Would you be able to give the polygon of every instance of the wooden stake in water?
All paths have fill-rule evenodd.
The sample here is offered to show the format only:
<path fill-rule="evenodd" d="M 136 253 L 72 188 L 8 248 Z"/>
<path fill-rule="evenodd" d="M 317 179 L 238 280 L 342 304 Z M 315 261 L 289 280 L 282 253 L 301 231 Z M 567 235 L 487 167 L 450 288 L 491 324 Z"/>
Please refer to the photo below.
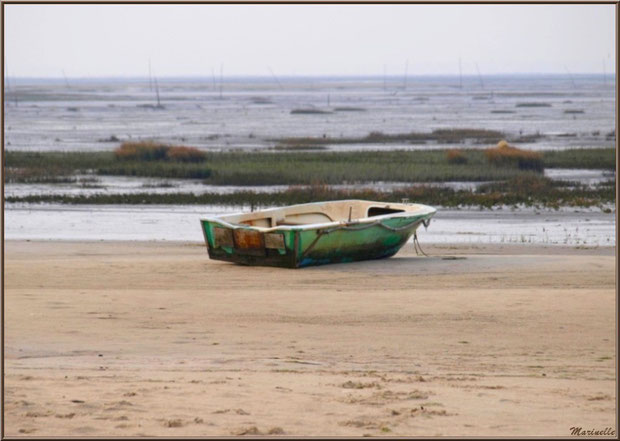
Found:
<path fill-rule="evenodd" d="M 157 106 L 159 108 L 161 108 L 159 91 L 157 79 L 156 77 L 154 78 L 156 90 Z"/>
<path fill-rule="evenodd" d="M 573 88 L 576 88 L 576 84 L 573 78 L 571 73 L 568 69 L 566 65 L 564 67 L 567 73 L 572 84 Z"/>
<path fill-rule="evenodd" d="M 386 66 L 384 63 L 383 68 L 383 90 L 386 91 Z"/>
<path fill-rule="evenodd" d="M 219 94 L 219 98 L 222 99 L 223 95 L 223 64 L 221 64 L 220 67 L 220 77 Z"/>
<path fill-rule="evenodd" d="M 475 62 L 475 66 L 479 79 L 481 87 L 482 88 L 484 88 L 483 78 L 482 77 L 479 69 L 478 66 L 477 62 Z"/>
<path fill-rule="evenodd" d="M 279 88 L 282 89 L 284 89 L 283 88 L 278 78 L 275 74 L 271 68 L 271 67 L 268 66 L 268 70 L 269 70 L 272 76 L 276 82 Z"/>
<path fill-rule="evenodd" d="M 149 91 L 152 91 L 152 77 L 151 66 L 151 62 L 150 57 L 148 61 L 149 79 Z"/>
<path fill-rule="evenodd" d="M 5 85 L 7 94 L 11 92 L 12 90 L 14 97 L 14 101 L 15 107 L 18 107 L 18 96 L 16 90 L 11 88 L 9 71 L 8 68 L 8 64 L 9 63 L 5 62 L 5 66 L 6 72 L 4 79 L 5 77 Z M 8 103 L 8 99 L 6 102 Z"/>
<path fill-rule="evenodd" d="M 8 64 L 5 60 L 4 67 L 5 65 L 4 84 L 4 88 L 5 88 L 7 93 L 10 92 L 9 73 L 8 68 Z"/>
<path fill-rule="evenodd" d="M 69 88 L 70 88 L 70 86 L 66 75 L 64 70 L 63 68 L 62 73 L 65 83 L 66 87 Z"/>

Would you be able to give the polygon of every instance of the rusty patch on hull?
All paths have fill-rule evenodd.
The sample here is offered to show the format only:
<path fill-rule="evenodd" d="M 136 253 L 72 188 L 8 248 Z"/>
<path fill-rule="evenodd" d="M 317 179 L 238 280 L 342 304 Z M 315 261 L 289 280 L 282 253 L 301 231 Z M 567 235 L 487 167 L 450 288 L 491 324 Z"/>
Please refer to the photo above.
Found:
<path fill-rule="evenodd" d="M 263 236 L 260 232 L 251 230 L 239 229 L 233 230 L 233 235 L 236 248 L 257 249 L 264 248 L 264 243 Z"/>
<path fill-rule="evenodd" d="M 215 227 L 213 228 L 214 234 L 214 242 L 216 246 L 234 247 L 233 237 L 232 230 L 225 228 Z"/>

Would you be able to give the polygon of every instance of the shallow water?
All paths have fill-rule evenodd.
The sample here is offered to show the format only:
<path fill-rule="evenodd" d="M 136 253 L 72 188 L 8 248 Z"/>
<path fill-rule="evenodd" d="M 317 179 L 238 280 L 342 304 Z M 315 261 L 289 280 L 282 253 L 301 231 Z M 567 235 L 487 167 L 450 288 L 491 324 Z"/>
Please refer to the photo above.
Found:
<path fill-rule="evenodd" d="M 583 169 L 544 169 L 544 175 L 550 179 L 574 182 L 592 187 L 615 178 L 615 171 L 609 170 Z"/>
<path fill-rule="evenodd" d="M 5 213 L 5 238 L 9 240 L 133 240 L 204 241 L 199 221 L 202 216 L 248 211 L 250 207 L 193 206 L 77 206 L 34 204 L 8 204 Z M 506 209 L 497 210 L 443 209 L 439 208 L 428 229 L 420 228 L 418 236 L 421 243 L 469 243 L 474 244 L 497 243 L 512 243 L 558 245 L 615 246 L 615 212 L 605 213 L 598 209 L 586 210 L 580 209 L 544 210 L 524 208 L 516 210 Z"/>
<path fill-rule="evenodd" d="M 164 179 L 133 177 L 100 176 L 96 178 L 88 177 L 88 181 L 81 181 L 79 176 L 77 182 L 54 184 L 6 184 L 5 189 L 5 197 L 22 197 L 34 195 L 63 195 L 67 196 L 109 194 L 130 194 L 151 193 L 160 194 L 183 193 L 192 193 L 198 195 L 207 193 L 222 194 L 229 194 L 238 192 L 272 193 L 285 191 L 292 187 L 285 185 L 255 186 L 229 186 L 207 185 L 203 184 L 199 181 L 176 179 Z M 372 182 L 368 183 L 333 185 L 329 187 L 337 190 L 368 189 L 387 192 L 396 189 L 420 184 L 401 182 Z M 424 183 L 423 185 L 439 186 L 457 189 L 474 189 L 483 182 L 455 182 L 436 182 Z M 295 188 L 308 187 L 296 184 Z"/>
<path fill-rule="evenodd" d="M 362 137 L 373 131 L 388 133 L 427 132 L 442 128 L 476 128 L 498 130 L 513 136 L 541 133 L 546 137 L 535 143 L 520 143 L 521 147 L 536 149 L 556 149 L 613 145 L 614 139 L 608 136 L 614 129 L 614 83 L 603 76 L 574 76 L 574 84 L 567 75 L 543 76 L 505 76 L 485 77 L 482 85 L 477 77 L 464 79 L 462 88 L 457 87 L 458 77 L 410 77 L 405 88 L 402 78 L 283 78 L 277 83 L 271 78 L 230 78 L 221 83 L 213 84 L 211 78 L 159 79 L 162 110 L 144 107 L 156 104 L 155 95 L 146 79 L 71 79 L 67 81 L 13 79 L 5 101 L 5 132 L 6 148 L 12 150 L 110 150 L 118 146 L 120 142 L 102 142 L 114 136 L 121 140 L 151 138 L 216 150 L 271 148 L 275 138 L 299 136 Z M 419 149 L 451 147 L 446 144 L 402 144 L 383 144 L 331 145 L 333 150 Z M 324 114 L 291 114 L 292 110 L 301 108 L 328 111 Z M 550 107 L 521 107 L 528 103 L 545 103 Z M 364 111 L 337 111 L 343 107 L 356 107 Z"/>

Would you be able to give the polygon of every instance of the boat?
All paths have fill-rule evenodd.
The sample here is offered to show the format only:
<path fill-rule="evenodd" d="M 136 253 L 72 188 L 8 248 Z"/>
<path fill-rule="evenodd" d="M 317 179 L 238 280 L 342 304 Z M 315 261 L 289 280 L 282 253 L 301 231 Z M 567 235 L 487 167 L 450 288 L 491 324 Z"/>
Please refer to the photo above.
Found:
<path fill-rule="evenodd" d="M 359 200 L 342 200 L 336 201 L 309 203 L 216 217 L 201 218 L 201 225 L 210 258 L 240 264 L 297 268 L 315 265 L 385 258 L 395 255 L 421 225 L 427 226 L 437 209 L 426 205 L 409 203 L 389 203 Z"/>

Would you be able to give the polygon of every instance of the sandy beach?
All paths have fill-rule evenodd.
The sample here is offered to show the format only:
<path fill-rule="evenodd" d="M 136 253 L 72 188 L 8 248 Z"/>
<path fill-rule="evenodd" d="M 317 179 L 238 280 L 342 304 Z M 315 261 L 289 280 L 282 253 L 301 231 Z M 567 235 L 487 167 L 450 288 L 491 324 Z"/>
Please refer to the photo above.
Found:
<path fill-rule="evenodd" d="M 616 429 L 615 356 L 615 249 L 493 245 L 446 245 L 424 246 L 430 257 L 417 256 L 410 245 L 388 260 L 307 268 L 300 270 L 240 266 L 209 260 L 204 246 L 195 243 L 7 241 L 5 245 L 5 436 L 215 436 L 250 435 L 321 436 L 523 436 L 527 435 L 570 436 L 572 426 L 590 430 Z"/>

